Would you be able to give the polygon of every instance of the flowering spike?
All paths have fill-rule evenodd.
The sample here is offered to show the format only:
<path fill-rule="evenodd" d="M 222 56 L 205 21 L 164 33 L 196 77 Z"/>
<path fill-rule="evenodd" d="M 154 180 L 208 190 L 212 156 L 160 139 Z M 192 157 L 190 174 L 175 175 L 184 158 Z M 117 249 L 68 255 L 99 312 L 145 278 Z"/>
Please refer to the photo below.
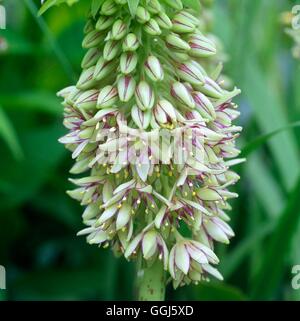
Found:
<path fill-rule="evenodd" d="M 230 191 L 230 187 L 240 179 L 230 168 L 244 159 L 231 159 L 240 154 L 234 143 L 242 128 L 232 123 L 240 115 L 232 99 L 241 92 L 236 88 L 229 92 L 220 80 L 222 69 L 218 61 L 220 56 L 212 37 L 201 31 L 206 29 L 202 13 L 197 18 L 187 3 L 180 0 L 155 0 L 139 1 L 134 16 L 127 0 L 100 0 L 100 9 L 89 16 L 84 29 L 84 38 L 82 46 L 88 50 L 82 61 L 82 71 L 76 86 L 67 87 L 57 94 L 63 99 L 64 113 L 64 125 L 69 132 L 59 140 L 69 150 L 76 161 L 70 172 L 82 175 L 81 179 L 71 179 L 77 188 L 67 193 L 85 207 L 82 220 L 86 226 L 78 235 L 86 235 L 87 243 L 105 247 L 111 245 L 115 253 L 129 260 L 139 258 L 144 261 L 141 265 L 151 267 L 157 263 L 171 275 L 174 287 L 208 279 L 208 274 L 222 281 L 222 276 L 215 267 L 219 260 L 213 251 L 215 242 L 228 243 L 234 233 L 227 223 L 230 217 L 224 212 L 230 209 L 229 200 L 238 196 Z M 190 231 L 190 238 L 184 238 L 179 232 L 183 226 Z"/>

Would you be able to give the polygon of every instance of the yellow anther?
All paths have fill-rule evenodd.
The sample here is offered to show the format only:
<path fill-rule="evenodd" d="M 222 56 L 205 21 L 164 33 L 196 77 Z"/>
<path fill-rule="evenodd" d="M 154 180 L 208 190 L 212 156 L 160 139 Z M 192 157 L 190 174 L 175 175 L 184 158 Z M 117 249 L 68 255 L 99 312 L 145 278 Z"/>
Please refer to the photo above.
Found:
<path fill-rule="evenodd" d="M 196 196 L 196 192 L 194 190 L 192 193 L 193 196 Z"/>
<path fill-rule="evenodd" d="M 173 172 L 171 171 L 169 171 L 168 174 L 169 176 L 173 176 Z"/>
<path fill-rule="evenodd" d="M 117 208 L 120 209 L 122 206 L 122 204 L 118 204 Z"/>

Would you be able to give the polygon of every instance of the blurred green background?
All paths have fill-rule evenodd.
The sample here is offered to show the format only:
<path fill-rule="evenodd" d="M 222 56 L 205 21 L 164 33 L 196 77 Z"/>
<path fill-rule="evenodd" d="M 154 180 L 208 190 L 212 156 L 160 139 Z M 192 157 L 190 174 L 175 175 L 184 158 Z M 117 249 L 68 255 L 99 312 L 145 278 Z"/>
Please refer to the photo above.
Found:
<path fill-rule="evenodd" d="M 0 290 L 0 298 L 4 300 L 66 300 L 73 299 L 130 300 L 135 298 L 134 279 L 135 273 L 134 264 L 113 257 L 110 251 L 87 245 L 84 238 L 76 238 L 76 232 L 81 229 L 81 207 L 64 193 L 71 186 L 68 180 L 68 171 L 72 163 L 70 155 L 56 140 L 66 132 L 62 125 L 62 106 L 54 94 L 60 89 L 74 82 L 80 71 L 82 30 L 90 1 L 82 1 L 71 9 L 65 5 L 52 9 L 41 18 L 37 18 L 37 10 L 41 1 L 25 0 L 7 0 L 2 2 L 7 9 L 7 30 L 1 30 L 0 41 L 0 264 L 7 268 L 7 290 Z M 232 203 L 231 223 L 237 235 L 229 246 L 218 246 L 217 253 L 221 259 L 220 269 L 225 278 L 224 282 L 211 282 L 174 291 L 169 286 L 167 299 L 220 300 L 300 300 L 300 290 L 292 290 L 292 265 L 300 264 L 300 210 L 299 163 L 300 129 L 296 126 L 286 126 L 300 120 L 300 62 L 293 59 L 291 53 L 292 41 L 285 33 L 279 18 L 282 12 L 289 11 L 297 1 L 281 0 L 216 0 L 213 9 L 215 17 L 214 31 L 224 43 L 224 48 L 230 58 L 226 64 L 225 71 L 243 91 L 238 100 L 242 114 L 239 123 L 245 128 L 239 142 L 240 147 L 248 146 L 248 163 L 236 167 L 242 178 L 236 188 L 241 197 Z M 262 135 L 281 128 L 286 128 L 276 135 L 260 139 Z"/>

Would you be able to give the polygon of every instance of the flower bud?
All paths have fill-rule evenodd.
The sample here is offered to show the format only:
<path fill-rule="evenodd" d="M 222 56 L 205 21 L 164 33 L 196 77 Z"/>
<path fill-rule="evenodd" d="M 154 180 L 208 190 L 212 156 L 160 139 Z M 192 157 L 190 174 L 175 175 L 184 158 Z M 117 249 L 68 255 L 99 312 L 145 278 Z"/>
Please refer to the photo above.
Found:
<path fill-rule="evenodd" d="M 172 22 L 166 13 L 162 12 L 160 12 L 155 18 L 156 21 L 161 28 L 166 29 L 171 29 L 172 27 Z"/>
<path fill-rule="evenodd" d="M 134 94 L 135 89 L 136 85 L 136 81 L 132 77 L 128 76 L 122 76 L 118 81 L 118 85 L 117 83 L 119 98 L 122 102 L 127 102 L 131 99 Z"/>
<path fill-rule="evenodd" d="M 96 67 L 95 66 L 94 76 L 93 76 L 96 81 L 100 81 L 101 80 L 112 73 L 116 66 L 114 61 L 105 61 L 103 57 L 101 57 L 98 61 Z"/>
<path fill-rule="evenodd" d="M 188 43 L 180 38 L 177 34 L 171 33 L 166 38 L 166 43 L 169 48 L 172 49 L 183 51 L 189 51 L 190 49 L 190 47 Z"/>
<path fill-rule="evenodd" d="M 190 38 L 189 43 L 189 44 L 191 48 L 190 52 L 189 52 L 191 56 L 202 58 L 208 57 L 216 54 L 216 48 L 213 42 L 207 38 L 201 35 L 195 35 Z"/>
<path fill-rule="evenodd" d="M 103 36 L 99 31 L 95 30 L 89 32 L 85 37 L 82 43 L 82 47 L 86 49 L 88 49 L 94 47 L 95 47 L 100 44 L 103 40 Z"/>
<path fill-rule="evenodd" d="M 84 91 L 78 98 L 75 103 L 75 105 L 77 108 L 87 110 L 92 109 L 96 107 L 97 99 L 98 99 L 99 91 L 97 90 L 87 90 L 89 91 Z"/>
<path fill-rule="evenodd" d="M 166 4 L 173 8 L 174 9 L 178 10 L 182 10 L 183 9 L 183 5 L 181 0 L 164 0 Z"/>
<path fill-rule="evenodd" d="M 161 34 L 161 30 L 158 24 L 155 19 L 150 19 L 144 26 L 144 31 L 153 36 L 159 35 Z"/>
<path fill-rule="evenodd" d="M 190 57 L 186 52 L 178 51 L 172 49 L 168 51 L 168 55 L 175 61 L 180 63 L 185 62 L 190 60 Z"/>
<path fill-rule="evenodd" d="M 120 71 L 124 74 L 126 75 L 130 73 L 135 70 L 136 66 L 137 66 L 138 58 L 137 54 L 133 52 L 127 52 L 129 53 L 124 53 L 121 55 L 120 62 Z"/>
<path fill-rule="evenodd" d="M 57 93 L 57 97 L 61 97 L 65 99 L 67 99 L 73 92 L 77 90 L 75 86 L 69 86 L 63 89 L 58 92 Z"/>
<path fill-rule="evenodd" d="M 177 16 L 184 17 L 186 18 L 196 26 L 197 26 L 201 23 L 200 22 L 199 18 L 198 18 L 192 14 L 185 10 L 180 11 L 177 15 Z"/>
<path fill-rule="evenodd" d="M 103 56 L 104 60 L 109 61 L 113 60 L 119 53 L 121 49 L 121 47 L 120 43 L 112 40 L 108 40 L 110 41 L 107 41 L 103 49 Z"/>
<path fill-rule="evenodd" d="M 181 83 L 180 82 L 176 82 L 172 85 L 171 90 L 171 95 L 180 103 L 190 108 L 195 108 L 195 103 L 192 97 L 185 86 Z"/>
<path fill-rule="evenodd" d="M 164 99 L 161 99 L 156 105 L 154 111 L 154 115 L 156 119 L 159 124 L 165 124 L 171 120 L 172 122 L 176 122 L 177 118 L 175 109 L 172 104 L 168 101 Z"/>
<path fill-rule="evenodd" d="M 66 100 L 66 103 L 70 105 L 74 105 L 75 103 L 75 102 L 83 91 L 78 89 L 78 88 L 76 85 L 75 88 L 70 90 L 70 92 L 68 96 L 67 96 L 65 100 Z"/>
<path fill-rule="evenodd" d="M 92 31 L 93 29 L 94 31 L 94 23 L 92 19 L 89 19 L 86 24 L 84 28 L 84 34 L 86 34 Z"/>
<path fill-rule="evenodd" d="M 100 90 L 97 102 L 97 108 L 105 108 L 113 106 L 118 100 L 118 92 L 116 88 L 109 85 Z"/>
<path fill-rule="evenodd" d="M 199 92 L 194 92 L 193 94 L 193 98 L 196 104 L 196 107 L 199 112 L 200 112 L 201 116 L 210 120 L 212 120 L 216 118 L 216 113 L 213 105 L 207 97 L 203 94 Z"/>
<path fill-rule="evenodd" d="M 96 64 L 101 55 L 101 51 L 97 48 L 92 48 L 88 50 L 83 59 L 81 65 L 82 69 L 86 69 Z"/>
<path fill-rule="evenodd" d="M 114 40 L 119 40 L 123 38 L 126 34 L 127 30 L 127 27 L 125 23 L 120 19 L 117 19 L 113 25 L 111 33 L 111 39 Z"/>
<path fill-rule="evenodd" d="M 215 81 L 208 77 L 205 77 L 205 81 L 204 85 L 199 86 L 199 90 L 206 95 L 212 98 L 219 99 L 223 96 L 224 92 L 222 89 Z"/>
<path fill-rule="evenodd" d="M 100 16 L 95 26 L 96 30 L 101 31 L 105 30 L 111 26 L 114 22 L 116 20 L 112 17 L 106 16 Z"/>
<path fill-rule="evenodd" d="M 95 83 L 95 81 L 93 77 L 95 69 L 95 66 L 93 66 L 87 69 L 82 72 L 80 77 L 76 85 L 77 88 L 81 90 L 86 90 L 92 88 Z"/>
<path fill-rule="evenodd" d="M 138 127 L 138 128 L 146 130 L 149 126 L 151 119 L 152 115 L 150 110 L 143 111 L 135 105 L 134 105 L 131 110 L 131 116 L 134 122 Z"/>
<path fill-rule="evenodd" d="M 135 92 L 135 96 L 138 107 L 142 110 L 145 110 L 150 109 L 153 107 L 154 103 L 154 94 L 152 89 L 148 83 L 144 81 L 141 81 L 136 88 Z"/>
<path fill-rule="evenodd" d="M 106 0 L 102 5 L 101 9 L 100 14 L 107 16 L 110 16 L 116 13 L 118 9 L 118 7 L 114 0 Z"/>
<path fill-rule="evenodd" d="M 149 21 L 151 17 L 149 13 L 144 7 L 140 6 L 139 5 L 136 11 L 136 17 L 138 22 L 143 24 Z"/>
<path fill-rule="evenodd" d="M 136 51 L 139 46 L 139 41 L 135 34 L 133 33 L 129 33 L 126 37 L 123 43 L 122 47 L 123 51 Z"/>
<path fill-rule="evenodd" d="M 161 65 L 159 60 L 154 56 L 149 56 L 145 63 L 145 71 L 147 75 L 151 80 L 155 82 L 158 81 L 162 81 L 164 77 L 164 73 Z"/>
<path fill-rule="evenodd" d="M 127 31 L 127 27 L 125 23 L 120 19 L 116 20 L 112 27 L 111 34 L 111 39 L 115 40 L 119 40 L 125 37 Z"/>
<path fill-rule="evenodd" d="M 181 79 L 188 82 L 193 85 L 199 85 L 204 84 L 204 76 L 202 73 L 201 67 L 199 67 L 199 64 L 194 61 L 190 61 L 179 65 L 176 70 L 177 70 L 177 73 Z"/>
<path fill-rule="evenodd" d="M 147 9 L 150 13 L 154 14 L 157 14 L 162 11 L 162 8 L 158 0 L 150 0 L 147 4 L 146 10 Z"/>
<path fill-rule="evenodd" d="M 173 27 L 172 25 L 172 29 L 174 32 L 183 33 L 190 33 L 196 30 L 196 26 L 192 20 L 190 18 L 183 14 L 180 13 L 176 15 L 175 16 L 172 21 Z"/>

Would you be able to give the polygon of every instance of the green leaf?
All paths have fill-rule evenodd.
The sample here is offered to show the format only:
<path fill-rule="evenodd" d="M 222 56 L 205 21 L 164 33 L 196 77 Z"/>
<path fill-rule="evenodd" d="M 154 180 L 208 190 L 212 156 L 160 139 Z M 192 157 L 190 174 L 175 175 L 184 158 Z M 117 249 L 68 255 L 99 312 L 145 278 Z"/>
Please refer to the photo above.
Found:
<path fill-rule="evenodd" d="M 91 8 L 91 13 L 94 18 L 95 18 L 100 9 L 100 8 L 102 5 L 104 1 L 105 0 L 93 0 Z"/>
<path fill-rule="evenodd" d="M 287 204 L 277 223 L 273 233 L 269 242 L 265 247 L 264 256 L 262 259 L 262 264 L 256 277 L 251 284 L 253 284 L 251 294 L 252 298 L 265 300 L 266 299 L 273 299 L 274 293 L 282 277 L 286 261 L 286 255 L 289 251 L 291 246 L 292 240 L 296 233 L 300 218 L 299 198 L 300 190 L 300 177 L 299 177 L 295 187 L 289 196 Z"/>
<path fill-rule="evenodd" d="M 37 24 L 43 33 L 50 46 L 51 46 L 53 51 L 64 70 L 72 82 L 76 81 L 75 73 L 74 73 L 73 69 L 64 52 L 59 45 L 48 26 L 42 17 L 38 17 L 38 11 L 36 6 L 33 0 L 24 0 L 27 7 L 31 13 Z M 53 0 L 51 6 L 55 4 L 67 3 L 70 5 L 80 0 L 56 0 L 55 2 Z M 49 2 L 47 2 L 43 5 L 45 5 Z"/>
<path fill-rule="evenodd" d="M 34 129 L 29 131 L 23 130 L 20 138 L 24 152 L 24 160 L 18 163 L 14 161 L 6 154 L 1 155 L 1 163 L 0 192 L 2 196 L 1 203 L 2 209 L 14 206 L 30 198 L 35 194 L 42 184 L 46 182 L 52 174 L 54 170 L 66 155 L 65 150 L 57 141 L 59 137 L 63 135 L 63 128 L 59 122 L 49 126 L 44 125 L 42 129 Z"/>
<path fill-rule="evenodd" d="M 1 107 L 0 109 L 0 136 L 2 137 L 9 147 L 11 151 L 16 159 L 21 159 L 23 156 L 23 152 L 13 125 L 2 109 Z"/>
<path fill-rule="evenodd" d="M 245 67 L 245 81 L 242 89 L 252 108 L 257 122 L 262 129 L 268 133 L 288 125 L 288 121 L 287 112 L 281 102 L 281 98 L 277 96 L 279 91 L 271 82 L 271 75 L 263 73 L 257 62 L 255 60 L 249 59 Z M 285 131 L 278 134 L 275 139 L 270 139 L 268 143 L 276 165 L 279 171 L 286 190 L 293 188 L 299 173 L 299 159 L 297 143 L 293 134 L 289 131 Z"/>
<path fill-rule="evenodd" d="M 140 0 L 127 0 L 128 2 L 129 9 L 132 16 L 133 17 L 135 16 Z"/>
<path fill-rule="evenodd" d="M 66 3 L 64 4 L 68 4 L 70 6 L 79 1 L 80 0 L 47 0 L 42 6 L 39 11 L 38 14 L 38 15 L 42 15 L 43 14 L 49 9 L 54 6 L 56 6 Z"/>
<path fill-rule="evenodd" d="M 185 5 L 183 6 L 189 7 L 197 12 L 200 12 L 201 8 L 201 5 L 199 0 L 184 0 L 181 2 Z"/>
<path fill-rule="evenodd" d="M 251 142 L 246 145 L 242 150 L 240 157 L 242 157 L 242 158 L 247 156 L 254 151 L 255 151 L 264 144 L 270 139 L 274 136 L 282 132 L 296 127 L 300 127 L 300 121 L 298 121 L 278 129 L 270 132 L 270 133 L 265 134 L 258 137 Z"/>
<path fill-rule="evenodd" d="M 6 93 L 0 93 L 0 100 L 3 105 L 3 109 L 8 110 L 12 109 L 25 110 L 29 112 L 43 112 L 55 115 L 61 115 L 62 111 L 62 107 L 61 106 L 60 101 L 53 93 L 44 91 L 28 91 L 24 92 L 20 91 L 14 94 Z"/>
<path fill-rule="evenodd" d="M 240 265 L 248 254 L 250 254 L 252 249 L 267 236 L 271 233 L 275 226 L 275 222 L 273 220 L 263 225 L 258 227 L 254 232 L 239 242 L 235 249 L 232 250 L 230 254 L 227 255 L 221 263 L 221 271 L 225 279 L 230 278 Z"/>

